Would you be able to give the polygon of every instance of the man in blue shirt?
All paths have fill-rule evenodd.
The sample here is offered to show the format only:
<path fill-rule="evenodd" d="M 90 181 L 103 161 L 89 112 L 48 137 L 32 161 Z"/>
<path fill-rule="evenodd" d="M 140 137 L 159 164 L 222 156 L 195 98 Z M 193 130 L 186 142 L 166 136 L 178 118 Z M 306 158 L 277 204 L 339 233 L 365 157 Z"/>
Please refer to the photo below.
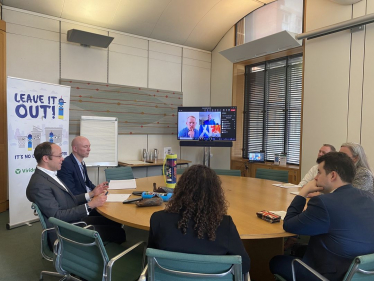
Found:
<path fill-rule="evenodd" d="M 204 121 L 204 125 L 216 125 L 216 121 L 215 123 L 214 119 L 212 119 L 212 115 L 210 114 L 208 114 L 208 119 Z"/>
<path fill-rule="evenodd" d="M 196 118 L 193 116 L 189 116 L 186 123 L 187 127 L 181 130 L 178 135 L 181 138 L 199 139 L 199 134 L 197 129 L 195 129 L 197 122 L 196 123 Z"/>

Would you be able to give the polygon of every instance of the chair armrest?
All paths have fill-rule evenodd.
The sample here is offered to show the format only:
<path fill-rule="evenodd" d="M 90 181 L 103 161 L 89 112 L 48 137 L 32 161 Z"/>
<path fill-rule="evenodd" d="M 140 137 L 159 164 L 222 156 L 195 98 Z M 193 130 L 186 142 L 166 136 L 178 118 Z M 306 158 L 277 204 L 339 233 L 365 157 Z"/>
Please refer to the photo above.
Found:
<path fill-rule="evenodd" d="M 292 262 L 291 267 L 292 265 L 292 273 L 293 281 L 296 281 L 295 270 L 295 265 L 293 265 L 297 262 L 301 265 L 306 269 L 308 270 L 314 275 L 318 278 L 323 281 L 329 281 L 328 279 L 323 276 L 315 270 L 303 262 L 299 259 L 294 259 Z"/>
<path fill-rule="evenodd" d="M 138 281 L 146 281 L 147 279 L 147 277 L 148 265 L 146 265 L 139 278 Z"/>
<path fill-rule="evenodd" d="M 83 221 L 78 221 L 80 222 L 75 222 L 70 224 L 76 225 L 80 225 L 81 224 L 85 226 L 87 226 L 87 223 Z"/>
<path fill-rule="evenodd" d="M 117 260 L 125 255 L 139 246 L 143 244 L 144 244 L 144 248 L 145 250 L 146 242 L 142 241 L 140 241 L 116 256 L 111 259 L 108 263 L 106 267 L 107 271 L 107 280 L 111 280 L 112 267 L 113 267 L 114 262 L 118 261 Z M 145 252 L 146 251 L 144 251 L 143 256 Z"/>
<path fill-rule="evenodd" d="M 95 230 L 95 227 L 92 225 L 88 225 L 83 227 L 85 229 Z"/>

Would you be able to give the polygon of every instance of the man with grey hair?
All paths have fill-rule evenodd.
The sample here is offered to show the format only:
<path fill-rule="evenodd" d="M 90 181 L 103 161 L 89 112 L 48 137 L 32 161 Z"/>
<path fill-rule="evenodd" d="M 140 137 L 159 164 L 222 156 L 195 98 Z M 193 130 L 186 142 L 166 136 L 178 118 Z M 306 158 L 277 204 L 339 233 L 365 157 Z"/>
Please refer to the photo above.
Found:
<path fill-rule="evenodd" d="M 314 165 L 308 172 L 301 181 L 298 185 L 302 187 L 303 186 L 314 179 L 316 177 L 318 170 L 318 165 Z M 317 158 L 318 158 L 330 152 L 335 152 L 336 150 L 334 146 L 330 144 L 323 144 L 323 145 L 319 150 Z"/>

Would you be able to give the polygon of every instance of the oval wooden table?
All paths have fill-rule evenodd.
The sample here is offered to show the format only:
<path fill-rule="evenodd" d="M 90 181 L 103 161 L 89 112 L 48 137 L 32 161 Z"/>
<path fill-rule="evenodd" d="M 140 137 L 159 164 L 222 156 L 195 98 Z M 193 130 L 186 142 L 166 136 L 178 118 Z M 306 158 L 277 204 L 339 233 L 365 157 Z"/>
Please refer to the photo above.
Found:
<path fill-rule="evenodd" d="M 273 280 L 272 276 L 268 268 L 268 263 L 273 256 L 279 254 L 283 254 L 283 238 L 294 235 L 283 230 L 283 222 L 272 224 L 256 217 L 256 212 L 261 210 L 276 211 L 285 211 L 295 196 L 289 193 L 298 190 L 298 188 L 282 188 L 271 185 L 277 182 L 247 177 L 220 176 L 227 201 L 229 202 L 228 214 L 231 215 L 244 244 L 251 259 L 251 269 L 250 273 L 253 279 L 258 280 Z M 139 208 L 133 203 L 128 204 L 116 203 L 105 203 L 104 206 L 98 208 L 99 213 L 112 220 L 122 224 L 141 229 L 149 230 L 149 224 L 150 216 L 156 211 L 165 209 L 165 203 L 161 206 Z M 137 186 L 136 191 L 152 191 L 154 182 L 159 186 L 164 186 L 163 176 L 151 177 L 136 179 Z M 135 189 L 129 190 L 109 190 L 109 193 L 126 193 L 131 194 Z M 131 195 L 130 198 L 138 198 L 138 196 Z"/>

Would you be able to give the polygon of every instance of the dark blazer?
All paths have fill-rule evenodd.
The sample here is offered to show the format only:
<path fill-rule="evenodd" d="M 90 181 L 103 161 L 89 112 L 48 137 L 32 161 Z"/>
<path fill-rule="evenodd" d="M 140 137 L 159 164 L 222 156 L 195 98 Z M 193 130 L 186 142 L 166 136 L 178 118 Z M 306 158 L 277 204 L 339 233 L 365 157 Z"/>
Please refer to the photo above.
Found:
<path fill-rule="evenodd" d="M 65 158 L 62 164 L 61 168 L 58 172 L 58 176 L 61 181 L 67 186 L 74 195 L 78 195 L 87 192 L 86 185 L 92 190 L 96 187 L 88 178 L 87 169 L 85 165 L 83 165 L 84 171 L 86 177 L 86 181 L 83 179 L 81 171 L 77 162 L 73 154 L 71 154 Z"/>
<path fill-rule="evenodd" d="M 296 196 L 287 210 L 287 214 L 284 220 L 284 230 L 292 233 L 311 236 L 303 261 L 319 272 L 330 280 L 342 280 L 354 257 L 365 254 L 374 253 L 374 196 L 368 192 L 357 189 L 350 185 L 346 185 L 340 187 L 331 193 L 311 198 L 308 204 L 307 209 L 303 212 L 306 200 L 303 196 Z"/>
<path fill-rule="evenodd" d="M 182 234 L 181 230 L 177 228 L 177 223 L 180 218 L 180 214 L 168 213 L 164 211 L 154 212 L 151 217 L 150 222 L 150 227 L 148 247 L 158 249 L 186 253 L 212 255 L 242 255 L 242 274 L 249 272 L 250 260 L 238 233 L 235 225 L 230 216 L 224 216 L 223 220 L 216 231 L 216 241 L 211 241 L 207 239 L 198 239 L 193 229 L 193 222 L 191 221 L 185 235 Z"/>
<path fill-rule="evenodd" d="M 53 217 L 70 223 L 78 221 L 87 216 L 87 211 L 85 205 L 86 201 L 85 194 L 75 196 L 70 192 L 66 191 L 61 185 L 44 172 L 36 168 L 35 171 L 30 180 L 26 190 L 26 195 L 29 201 L 37 204 L 45 219 L 48 228 L 53 227 L 48 220 L 49 217 Z"/>

